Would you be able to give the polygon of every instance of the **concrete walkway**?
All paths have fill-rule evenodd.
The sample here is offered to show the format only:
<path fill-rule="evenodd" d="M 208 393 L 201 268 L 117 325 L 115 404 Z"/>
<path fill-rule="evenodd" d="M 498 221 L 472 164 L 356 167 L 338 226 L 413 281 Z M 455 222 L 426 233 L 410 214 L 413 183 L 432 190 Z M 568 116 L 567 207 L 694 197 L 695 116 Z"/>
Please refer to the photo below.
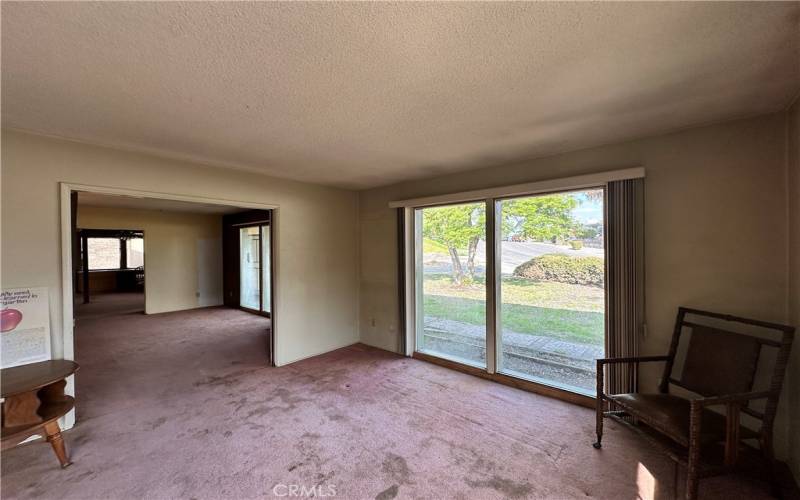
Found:
<path fill-rule="evenodd" d="M 547 336 L 520 333 L 504 330 L 502 334 L 503 342 L 508 346 L 526 350 L 550 354 L 585 362 L 592 362 L 596 359 L 604 356 L 604 346 L 571 342 L 560 340 Z M 483 340 L 485 336 L 485 326 L 477 325 L 440 318 L 426 316 L 424 322 L 425 328 L 438 330 L 444 332 L 451 332 L 466 337 Z"/>

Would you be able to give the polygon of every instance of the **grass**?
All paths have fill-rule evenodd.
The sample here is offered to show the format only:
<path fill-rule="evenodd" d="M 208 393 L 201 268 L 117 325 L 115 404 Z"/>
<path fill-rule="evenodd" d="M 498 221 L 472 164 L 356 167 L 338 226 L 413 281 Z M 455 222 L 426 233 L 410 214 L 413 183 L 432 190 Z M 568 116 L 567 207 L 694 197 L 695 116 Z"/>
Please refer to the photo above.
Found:
<path fill-rule="evenodd" d="M 552 282 L 539 282 L 528 279 L 504 276 L 501 285 L 501 298 L 503 304 L 511 304 L 573 310 L 578 311 L 604 313 L 604 290 L 598 287 Z M 436 295 L 478 300 L 485 300 L 485 279 L 481 276 L 476 278 L 473 283 L 458 286 L 454 285 L 448 274 L 426 274 L 424 280 L 424 290 L 426 295 Z"/>
<path fill-rule="evenodd" d="M 435 241 L 428 238 L 423 238 L 423 253 L 428 254 L 439 254 L 444 255 L 449 257 L 449 252 L 448 247 L 440 243 Z M 458 253 L 463 257 L 467 254 L 467 248 L 457 248 Z"/>
<path fill-rule="evenodd" d="M 440 254 L 449 255 L 448 248 L 444 245 L 438 242 L 432 240 L 428 238 L 423 238 L 423 253 L 433 253 Z"/>
<path fill-rule="evenodd" d="M 601 288 L 550 282 L 537 282 L 516 278 L 504 278 L 501 287 L 502 298 L 501 321 L 504 329 L 520 333 L 551 336 L 557 339 L 581 343 L 602 344 L 604 336 L 604 292 Z M 485 324 L 486 311 L 484 282 L 481 278 L 471 285 L 454 286 L 448 275 L 425 275 L 424 315 L 479 325 Z"/>

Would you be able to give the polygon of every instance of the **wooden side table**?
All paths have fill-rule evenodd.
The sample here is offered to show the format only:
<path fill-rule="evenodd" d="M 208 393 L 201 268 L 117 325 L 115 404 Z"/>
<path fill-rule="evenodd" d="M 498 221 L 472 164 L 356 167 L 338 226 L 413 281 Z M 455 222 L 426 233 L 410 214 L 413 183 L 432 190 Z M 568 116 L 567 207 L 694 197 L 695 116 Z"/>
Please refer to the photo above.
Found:
<path fill-rule="evenodd" d="M 13 446 L 33 435 L 44 433 L 63 468 L 71 465 L 57 420 L 74 408 L 74 398 L 65 394 L 66 378 L 79 370 L 79 365 L 73 361 L 65 360 L 53 360 L 43 362 L 29 364 L 0 370 L 0 390 L 3 400 L 2 407 L 2 424 L 0 428 L 3 449 Z"/>

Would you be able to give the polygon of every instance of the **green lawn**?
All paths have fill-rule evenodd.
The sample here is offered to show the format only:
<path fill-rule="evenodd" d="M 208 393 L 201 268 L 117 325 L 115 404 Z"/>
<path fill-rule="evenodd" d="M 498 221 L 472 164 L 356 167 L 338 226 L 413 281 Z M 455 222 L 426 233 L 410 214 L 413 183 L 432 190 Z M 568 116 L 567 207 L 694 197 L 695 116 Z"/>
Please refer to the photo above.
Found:
<path fill-rule="evenodd" d="M 439 254 L 449 256 L 449 252 L 448 247 L 436 241 L 432 240 L 428 238 L 423 238 L 423 252 L 426 254 Z M 466 256 L 467 252 L 467 248 L 457 248 L 457 250 L 462 259 Z"/>
<path fill-rule="evenodd" d="M 602 344 L 604 335 L 604 292 L 601 288 L 550 282 L 536 282 L 514 278 L 505 278 L 502 284 L 502 327 L 515 332 L 550 336 L 563 340 L 583 343 Z M 485 324 L 485 291 L 482 279 L 470 285 L 455 287 L 447 275 L 425 275 L 424 315 L 473 324 Z"/>
<path fill-rule="evenodd" d="M 428 238 L 423 238 L 423 252 L 427 254 L 428 253 L 433 253 L 440 254 L 449 255 L 448 248 L 444 245 L 438 242 L 432 240 Z"/>
<path fill-rule="evenodd" d="M 541 282 L 520 278 L 505 276 L 501 284 L 502 304 L 512 304 L 600 313 L 604 312 L 605 294 L 603 289 L 598 287 L 552 282 Z M 452 283 L 450 276 L 446 274 L 425 274 L 424 279 L 424 286 L 425 294 L 479 300 L 485 300 L 485 283 L 483 277 L 477 277 L 473 283 L 456 286 Z"/>

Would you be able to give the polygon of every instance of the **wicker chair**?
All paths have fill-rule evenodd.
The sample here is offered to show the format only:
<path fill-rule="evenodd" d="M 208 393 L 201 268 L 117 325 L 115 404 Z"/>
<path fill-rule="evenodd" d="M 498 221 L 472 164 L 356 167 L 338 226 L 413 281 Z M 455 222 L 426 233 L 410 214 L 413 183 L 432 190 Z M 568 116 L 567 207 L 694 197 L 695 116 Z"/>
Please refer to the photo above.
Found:
<path fill-rule="evenodd" d="M 678 463 L 687 467 L 685 497 L 696 499 L 699 477 L 732 471 L 739 464 L 741 440 L 756 439 L 769 467 L 773 489 L 777 488 L 773 450 L 773 425 L 794 333 L 794 327 L 680 307 L 668 355 L 597 359 L 597 440 L 593 446 L 601 449 L 604 415 L 631 426 L 657 444 Z M 633 363 L 635 372 L 641 362 L 666 362 L 658 393 L 605 394 L 604 389 L 604 366 L 617 363 Z M 764 332 L 760 336 L 732 332 L 686 320 L 687 315 L 718 323 L 737 323 L 749 329 L 757 327 Z M 754 388 L 757 373 L 765 373 L 759 363 L 762 350 L 773 350 L 774 360 L 768 384 L 762 391 Z M 687 350 L 678 352 L 683 328 L 692 329 Z M 677 386 L 700 397 L 683 397 L 670 393 L 670 386 Z M 740 423 L 742 413 L 760 422 L 755 430 Z M 754 409 L 751 403 L 757 400 L 766 400 L 763 409 Z M 724 407 L 724 415 L 710 410 L 713 406 Z M 768 333 L 774 336 L 780 332 L 780 339 L 763 338 Z M 679 379 L 672 372 L 680 370 Z"/>

